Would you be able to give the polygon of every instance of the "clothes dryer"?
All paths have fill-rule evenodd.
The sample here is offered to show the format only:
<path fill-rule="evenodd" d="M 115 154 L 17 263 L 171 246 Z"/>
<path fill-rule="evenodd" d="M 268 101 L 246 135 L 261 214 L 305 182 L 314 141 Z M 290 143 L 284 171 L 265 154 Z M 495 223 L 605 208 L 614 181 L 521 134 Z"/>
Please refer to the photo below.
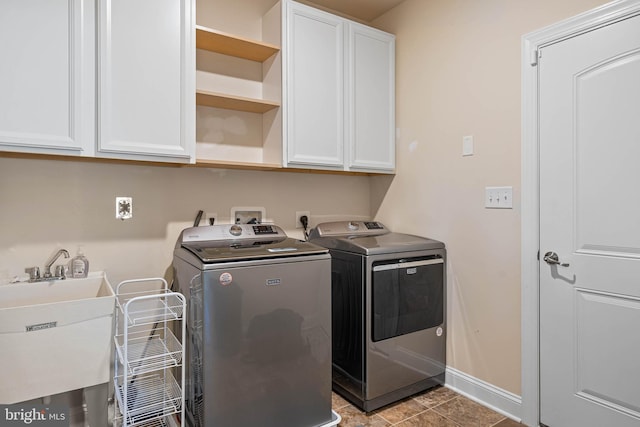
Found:
<path fill-rule="evenodd" d="M 445 275 L 446 251 L 443 242 L 412 235 L 391 232 L 380 222 L 346 221 L 320 224 L 311 230 L 309 241 L 329 249 L 331 255 L 332 343 L 332 381 L 334 390 L 361 409 L 368 412 L 444 382 L 446 358 L 446 296 Z"/>

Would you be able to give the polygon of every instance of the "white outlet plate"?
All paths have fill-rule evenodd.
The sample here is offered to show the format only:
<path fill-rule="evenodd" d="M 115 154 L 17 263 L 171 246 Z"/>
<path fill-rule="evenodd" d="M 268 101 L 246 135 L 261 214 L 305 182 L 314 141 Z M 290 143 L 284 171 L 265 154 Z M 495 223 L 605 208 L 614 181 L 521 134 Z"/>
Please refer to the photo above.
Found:
<path fill-rule="evenodd" d="M 505 186 L 503 187 L 485 187 L 485 208 L 496 209 L 513 209 L 513 190 L 511 186 Z"/>
<path fill-rule="evenodd" d="M 303 216 L 307 216 L 308 221 L 310 221 L 310 211 L 296 211 L 295 221 L 296 225 L 296 228 L 304 228 L 302 223 L 298 220 Z"/>
<path fill-rule="evenodd" d="M 115 212 L 116 219 L 120 219 L 123 220 L 132 218 L 133 216 L 132 197 L 116 197 Z"/>
<path fill-rule="evenodd" d="M 206 215 L 205 219 L 205 223 L 202 225 L 212 225 L 211 223 L 211 219 L 215 220 L 213 225 L 219 224 L 218 223 L 218 214 L 216 213 L 211 213 L 207 212 Z"/>

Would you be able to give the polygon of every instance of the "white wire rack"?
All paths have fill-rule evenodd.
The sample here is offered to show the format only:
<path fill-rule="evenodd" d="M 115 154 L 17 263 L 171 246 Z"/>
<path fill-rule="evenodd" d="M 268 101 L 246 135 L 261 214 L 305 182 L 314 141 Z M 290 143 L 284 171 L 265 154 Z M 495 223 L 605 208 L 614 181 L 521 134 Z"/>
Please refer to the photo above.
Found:
<path fill-rule="evenodd" d="M 115 340 L 117 354 L 120 362 L 130 374 L 140 374 L 146 372 L 169 367 L 176 367 L 180 365 L 182 361 L 183 349 L 182 345 L 169 329 L 164 328 L 153 331 L 145 330 L 129 333 L 127 338 L 123 335 L 116 335 Z M 128 343 L 126 355 L 125 354 L 125 343 Z"/>
<path fill-rule="evenodd" d="M 161 278 L 150 278 L 122 281 L 116 288 L 117 306 L 116 317 L 114 386 L 117 405 L 114 420 L 115 426 L 184 426 L 184 395 L 185 371 L 182 367 L 184 350 L 174 331 L 180 331 L 179 336 L 184 337 L 186 325 L 183 318 L 186 310 L 186 303 L 183 295 L 170 290 L 165 280 Z"/>
<path fill-rule="evenodd" d="M 167 288 L 160 293 L 156 290 L 152 290 L 136 291 L 120 295 L 117 301 L 118 306 L 124 315 L 129 326 L 137 325 L 152 324 L 157 322 L 177 320 L 182 319 L 184 308 L 184 298 L 180 293 L 170 292 Z M 156 280 L 161 280 L 165 282 L 164 279 L 138 279 L 122 282 L 117 286 L 116 295 L 123 284 L 138 284 Z"/>

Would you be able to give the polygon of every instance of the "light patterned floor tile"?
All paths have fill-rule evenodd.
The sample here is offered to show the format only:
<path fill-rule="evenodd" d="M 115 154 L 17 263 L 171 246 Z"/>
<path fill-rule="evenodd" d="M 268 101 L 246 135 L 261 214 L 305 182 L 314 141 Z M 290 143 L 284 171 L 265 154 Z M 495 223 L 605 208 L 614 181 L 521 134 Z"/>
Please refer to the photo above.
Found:
<path fill-rule="evenodd" d="M 433 408 L 434 411 L 458 424 L 462 427 L 490 427 L 506 417 L 473 401 L 462 396 L 459 396 Z"/>
<path fill-rule="evenodd" d="M 380 416 L 392 424 L 398 423 L 406 419 L 425 411 L 427 408 L 415 400 L 413 399 L 408 399 L 393 405 L 387 406 L 375 412 Z"/>
<path fill-rule="evenodd" d="M 335 410 L 342 418 L 342 420 L 339 424 L 339 427 L 386 427 L 392 425 L 376 414 L 370 414 L 368 415 L 351 405 Z"/>
<path fill-rule="evenodd" d="M 459 427 L 457 424 L 450 420 L 431 410 L 427 410 L 398 424 L 394 425 L 394 427 Z"/>
<path fill-rule="evenodd" d="M 425 392 L 413 396 L 413 399 L 427 408 L 431 408 L 441 404 L 454 398 L 458 396 L 458 394 L 450 389 L 446 387 L 442 386 L 438 386 Z"/>

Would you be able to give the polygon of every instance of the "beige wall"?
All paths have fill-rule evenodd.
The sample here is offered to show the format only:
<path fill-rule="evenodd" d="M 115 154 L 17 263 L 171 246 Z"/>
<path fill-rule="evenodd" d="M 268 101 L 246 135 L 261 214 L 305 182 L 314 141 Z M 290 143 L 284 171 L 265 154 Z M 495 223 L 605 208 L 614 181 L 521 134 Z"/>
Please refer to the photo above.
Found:
<path fill-rule="evenodd" d="M 221 222 L 229 222 L 232 206 L 262 206 L 266 208 L 267 217 L 285 229 L 291 237 L 303 238 L 300 230 L 295 228 L 295 211 L 307 210 L 311 212 L 310 224 L 354 217 L 368 219 L 370 214 L 369 179 L 363 176 L 342 176 L 273 172 L 241 171 L 45 160 L 0 158 L 0 283 L 17 275 L 24 275 L 24 267 L 41 266 L 57 248 L 64 247 L 74 256 L 78 245 L 83 245 L 92 271 L 105 270 L 113 284 L 125 279 L 163 275 L 171 265 L 173 249 L 180 230 L 192 225 L 198 210 L 218 213 Z M 123 222 L 115 218 L 115 196 L 133 196 L 133 217 Z"/>
<path fill-rule="evenodd" d="M 394 230 L 420 234 L 444 241 L 448 248 L 448 334 L 448 365 L 515 394 L 520 394 L 520 183 L 521 83 L 520 60 L 522 35 L 603 4 L 602 0 L 428 0 L 407 0 L 375 21 L 376 26 L 397 35 L 397 84 L 398 172 L 394 179 L 376 178 L 372 180 L 372 208 L 374 216 Z M 492 210 L 483 208 L 485 186 L 514 186 L 514 210 Z M 466 135 L 474 135 L 475 153 L 472 157 L 461 157 L 462 139 Z"/>

